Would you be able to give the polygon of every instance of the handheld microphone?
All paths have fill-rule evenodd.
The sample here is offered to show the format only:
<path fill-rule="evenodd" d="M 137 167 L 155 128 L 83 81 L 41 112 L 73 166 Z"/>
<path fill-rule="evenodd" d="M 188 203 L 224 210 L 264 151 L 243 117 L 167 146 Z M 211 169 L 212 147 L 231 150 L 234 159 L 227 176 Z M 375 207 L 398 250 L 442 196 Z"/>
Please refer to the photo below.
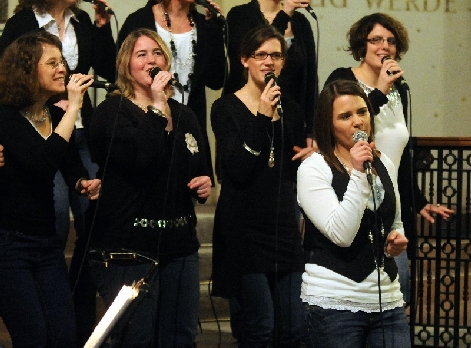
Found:
<path fill-rule="evenodd" d="M 318 20 L 316 15 L 314 11 L 310 5 L 309 5 L 305 8 L 308 13 L 312 15 L 311 16 L 317 21 Z"/>
<path fill-rule="evenodd" d="M 212 17 L 220 20 L 225 21 L 225 19 L 223 15 L 211 4 L 206 0 L 195 0 L 195 3 L 200 5 L 208 9 L 211 14 Z"/>
<path fill-rule="evenodd" d="M 175 78 L 171 78 L 169 82 L 170 85 L 176 88 L 182 93 L 183 87 Z M 149 74 L 153 80 L 155 77 L 162 69 L 158 67 L 153 67 L 149 72 Z"/>
<path fill-rule="evenodd" d="M 409 90 L 409 87 L 405 79 L 401 76 L 397 78 L 397 81 L 408 90 Z M 381 58 L 381 62 L 382 64 L 387 60 L 392 59 L 390 56 L 386 55 Z M 388 70 L 387 73 L 389 75 L 393 75 L 397 73 L 398 72 L 392 72 Z"/>
<path fill-rule="evenodd" d="M 114 11 L 109 7 L 103 3 L 99 1 L 95 0 L 83 0 L 83 1 L 91 3 L 98 6 L 98 12 L 102 13 L 106 13 L 112 15 L 114 15 Z"/>
<path fill-rule="evenodd" d="M 353 138 L 354 143 L 356 143 L 361 140 L 368 141 L 368 136 L 366 132 L 362 130 L 359 130 L 354 133 Z M 372 169 L 371 162 L 366 160 L 363 164 L 363 166 L 367 175 L 368 182 L 372 185 Z"/>
<path fill-rule="evenodd" d="M 265 76 L 265 83 L 268 84 L 268 83 L 272 78 L 274 81 L 274 85 L 277 85 L 277 78 L 274 72 L 267 72 Z M 281 104 L 281 95 L 279 95 L 276 107 L 280 116 L 284 115 L 283 114 L 283 110 Z"/>
<path fill-rule="evenodd" d="M 119 87 L 115 84 L 110 83 L 105 81 L 94 81 L 90 86 L 90 87 L 99 88 L 103 88 L 107 90 L 107 91 L 111 91 L 119 89 Z"/>

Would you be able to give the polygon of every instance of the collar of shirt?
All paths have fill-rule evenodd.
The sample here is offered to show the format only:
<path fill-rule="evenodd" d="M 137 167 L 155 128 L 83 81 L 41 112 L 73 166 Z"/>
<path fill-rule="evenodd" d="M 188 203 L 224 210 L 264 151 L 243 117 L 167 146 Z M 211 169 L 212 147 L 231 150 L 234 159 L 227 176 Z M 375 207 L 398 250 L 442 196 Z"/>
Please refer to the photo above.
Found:
<path fill-rule="evenodd" d="M 47 31 L 52 24 L 56 22 L 54 18 L 48 13 L 39 13 L 36 8 L 33 8 L 34 13 L 37 20 L 40 28 L 45 28 Z M 75 15 L 72 10 L 68 9 L 66 9 L 65 14 L 65 19 L 64 24 L 66 29 L 72 17 L 74 20 L 78 21 Z"/>

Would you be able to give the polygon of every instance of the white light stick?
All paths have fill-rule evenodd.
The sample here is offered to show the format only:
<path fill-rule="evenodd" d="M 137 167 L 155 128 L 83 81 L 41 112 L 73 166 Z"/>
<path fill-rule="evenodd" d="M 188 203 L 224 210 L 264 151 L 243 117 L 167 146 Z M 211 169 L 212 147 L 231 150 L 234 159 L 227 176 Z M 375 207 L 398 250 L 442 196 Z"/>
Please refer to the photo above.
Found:
<path fill-rule="evenodd" d="M 131 302 L 136 298 L 139 293 L 139 289 L 138 286 L 128 286 L 124 285 L 119 292 L 117 296 L 99 323 L 86 343 L 84 348 L 99 348 L 102 343 L 107 337 L 109 333 Z"/>

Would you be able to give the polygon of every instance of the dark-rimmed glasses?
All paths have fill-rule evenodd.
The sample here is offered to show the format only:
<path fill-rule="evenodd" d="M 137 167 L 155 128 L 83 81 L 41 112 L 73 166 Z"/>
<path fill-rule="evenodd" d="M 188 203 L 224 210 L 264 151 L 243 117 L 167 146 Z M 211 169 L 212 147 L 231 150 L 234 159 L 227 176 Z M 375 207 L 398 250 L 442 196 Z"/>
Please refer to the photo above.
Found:
<path fill-rule="evenodd" d="M 384 38 L 377 36 L 379 37 L 375 37 L 365 40 L 368 42 L 374 45 L 379 45 L 383 44 L 384 41 L 387 41 L 388 45 L 391 46 L 395 46 L 396 44 L 396 40 L 394 37 L 388 38 Z"/>
<path fill-rule="evenodd" d="M 273 61 L 278 61 L 283 59 L 284 57 L 282 53 L 281 52 L 277 52 L 269 53 L 262 51 L 258 52 L 255 52 L 250 56 L 256 60 L 260 61 L 265 60 L 269 55 Z"/>

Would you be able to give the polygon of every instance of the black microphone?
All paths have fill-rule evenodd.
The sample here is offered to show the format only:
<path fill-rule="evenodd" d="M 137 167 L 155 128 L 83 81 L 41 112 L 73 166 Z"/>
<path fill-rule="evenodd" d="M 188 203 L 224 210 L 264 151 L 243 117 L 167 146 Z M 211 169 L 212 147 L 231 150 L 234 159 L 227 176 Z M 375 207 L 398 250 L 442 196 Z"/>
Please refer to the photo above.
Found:
<path fill-rule="evenodd" d="M 366 132 L 362 130 L 359 130 L 354 133 L 353 138 L 354 143 L 356 143 L 361 140 L 368 141 L 368 136 Z M 372 169 L 371 162 L 366 160 L 363 164 L 363 166 L 367 175 L 368 182 L 372 185 Z"/>
<path fill-rule="evenodd" d="M 305 7 L 306 11 L 310 13 L 313 18 L 317 21 L 318 20 L 316 15 L 314 11 L 310 5 L 309 4 L 306 8 Z"/>
<path fill-rule="evenodd" d="M 176 88 L 182 93 L 183 89 L 183 87 L 175 78 L 171 78 L 169 82 L 170 85 Z M 162 69 L 158 67 L 153 67 L 149 72 L 149 74 L 153 80 L 155 77 Z"/>
<path fill-rule="evenodd" d="M 405 79 L 401 76 L 397 78 L 397 81 L 408 90 L 409 90 L 409 87 Z M 392 59 L 390 56 L 386 55 L 381 58 L 381 62 L 382 64 L 387 60 Z M 397 73 L 398 72 L 393 72 L 388 70 L 387 73 L 389 75 L 393 75 Z"/>
<path fill-rule="evenodd" d="M 211 14 L 212 17 L 220 20 L 225 21 L 225 19 L 223 15 L 211 4 L 206 0 L 195 0 L 195 3 L 200 5 L 208 9 Z"/>
<path fill-rule="evenodd" d="M 98 12 L 103 13 L 114 15 L 114 11 L 109 7 L 103 3 L 99 1 L 93 0 L 83 0 L 83 1 L 91 3 L 98 6 Z"/>
<path fill-rule="evenodd" d="M 107 90 L 107 91 L 111 91 L 119 89 L 119 87 L 115 84 L 110 83 L 105 81 L 94 81 L 90 86 L 90 87 L 99 88 L 103 88 Z"/>
<path fill-rule="evenodd" d="M 272 78 L 274 81 L 274 85 L 277 85 L 277 78 L 274 72 L 267 72 L 265 76 L 265 83 L 268 84 L 268 83 Z M 279 115 L 282 116 L 283 114 L 283 110 L 281 104 L 281 95 L 279 95 L 278 98 L 277 105 L 276 105 Z"/>

